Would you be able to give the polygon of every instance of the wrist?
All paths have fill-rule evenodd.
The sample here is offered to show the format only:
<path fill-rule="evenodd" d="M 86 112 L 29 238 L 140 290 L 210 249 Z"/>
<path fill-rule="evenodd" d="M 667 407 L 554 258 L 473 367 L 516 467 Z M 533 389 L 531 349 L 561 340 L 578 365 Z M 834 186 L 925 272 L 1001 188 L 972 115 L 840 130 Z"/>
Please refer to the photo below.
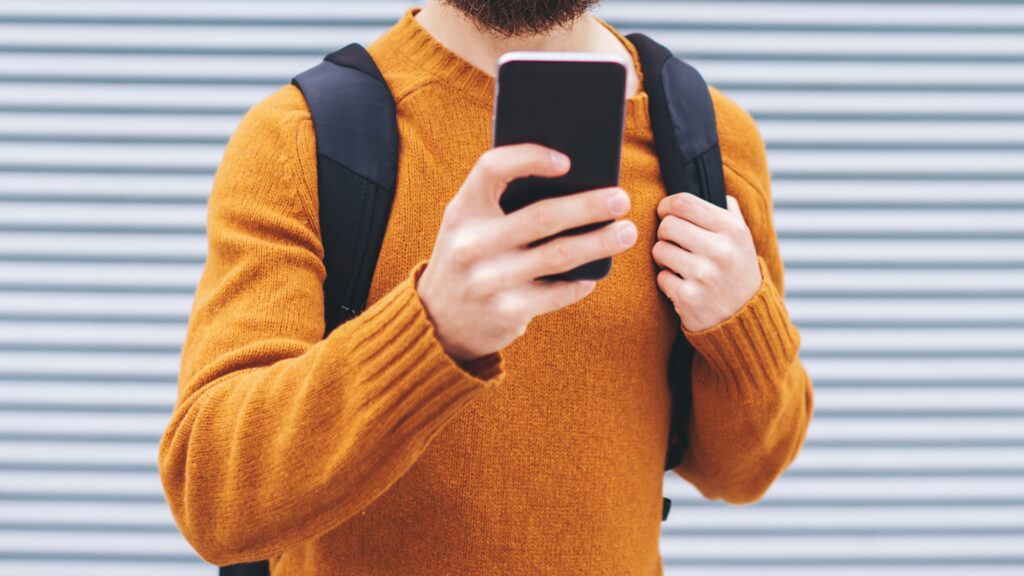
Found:
<path fill-rule="evenodd" d="M 433 334 L 445 352 L 450 358 L 461 366 L 470 365 L 476 360 L 486 355 L 486 353 L 478 353 L 460 344 L 449 336 L 446 330 L 435 313 L 437 309 L 433 306 L 432 276 L 429 261 L 420 264 L 414 276 L 414 287 L 428 320 L 433 325 Z"/>

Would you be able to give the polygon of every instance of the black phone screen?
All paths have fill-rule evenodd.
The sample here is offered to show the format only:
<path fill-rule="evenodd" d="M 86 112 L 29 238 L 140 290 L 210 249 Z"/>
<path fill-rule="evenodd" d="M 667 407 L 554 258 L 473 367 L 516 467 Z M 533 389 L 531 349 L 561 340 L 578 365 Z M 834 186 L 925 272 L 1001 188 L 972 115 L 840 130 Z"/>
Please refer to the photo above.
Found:
<path fill-rule="evenodd" d="M 569 155 L 572 164 L 569 173 L 557 178 L 528 177 L 511 182 L 499 201 L 505 213 L 517 210 L 540 199 L 618 185 L 624 124 L 626 77 L 626 68 L 617 61 L 557 60 L 531 60 L 523 58 L 504 61 L 499 68 L 495 103 L 494 146 L 531 142 L 555 149 Z M 610 272 L 611 259 L 604 259 L 548 279 L 600 279 Z M 562 233 L 581 233 L 608 224 L 600 223 Z"/>

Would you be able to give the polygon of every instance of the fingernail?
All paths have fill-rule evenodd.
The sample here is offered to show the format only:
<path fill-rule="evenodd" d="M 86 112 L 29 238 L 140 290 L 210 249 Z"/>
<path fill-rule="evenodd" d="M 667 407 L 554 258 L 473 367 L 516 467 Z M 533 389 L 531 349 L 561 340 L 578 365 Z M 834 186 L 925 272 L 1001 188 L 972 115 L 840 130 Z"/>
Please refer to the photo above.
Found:
<path fill-rule="evenodd" d="M 620 223 L 620 228 L 617 234 L 619 240 L 622 246 L 629 247 L 633 245 L 637 238 L 637 231 L 634 225 L 629 222 Z"/>
<path fill-rule="evenodd" d="M 610 210 L 613 215 L 623 215 L 628 212 L 630 204 L 629 199 L 626 193 L 622 191 L 619 191 L 608 198 L 608 205 Z"/>
<path fill-rule="evenodd" d="M 552 150 L 551 155 L 552 162 L 555 167 L 559 169 L 565 169 L 570 166 L 570 162 L 569 158 L 565 155 L 559 152 Z"/>

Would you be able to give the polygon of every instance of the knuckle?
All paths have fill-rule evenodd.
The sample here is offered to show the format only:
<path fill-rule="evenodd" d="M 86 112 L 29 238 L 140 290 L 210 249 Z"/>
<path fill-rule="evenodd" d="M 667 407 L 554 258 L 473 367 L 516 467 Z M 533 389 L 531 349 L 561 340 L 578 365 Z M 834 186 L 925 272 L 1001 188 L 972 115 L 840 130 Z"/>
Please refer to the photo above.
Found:
<path fill-rule="evenodd" d="M 492 149 L 482 154 L 478 160 L 477 167 L 480 171 L 481 175 L 490 179 L 497 179 L 499 172 L 499 160 L 496 152 Z"/>
<path fill-rule="evenodd" d="M 467 299 L 474 301 L 486 300 L 491 294 L 490 292 L 484 284 L 483 284 L 470 281 L 466 283 L 464 288 Z"/>
<path fill-rule="evenodd" d="M 679 308 L 684 307 L 685 303 L 682 297 L 682 291 L 678 286 L 672 290 L 672 292 L 668 295 L 673 305 Z"/>
<path fill-rule="evenodd" d="M 718 263 L 729 263 L 736 257 L 736 251 L 735 244 L 731 242 L 721 242 L 715 244 L 713 255 Z"/>
<path fill-rule="evenodd" d="M 652 253 L 657 260 L 664 261 L 668 255 L 669 247 L 666 242 L 660 241 L 653 246 Z"/>
<path fill-rule="evenodd" d="M 572 254 L 568 247 L 562 242 L 549 244 L 543 252 L 543 262 L 548 268 L 558 270 L 565 268 L 571 263 L 572 258 Z"/>
<path fill-rule="evenodd" d="M 523 227 L 526 235 L 531 243 L 552 235 L 548 226 L 534 218 L 523 218 Z"/>
<path fill-rule="evenodd" d="M 669 215 L 662 220 L 658 227 L 658 239 L 668 240 L 675 232 L 679 224 L 680 220 L 674 216 Z"/>
<path fill-rule="evenodd" d="M 454 226 L 459 222 L 461 215 L 461 211 L 458 196 L 448 203 L 443 212 L 442 219 L 442 225 Z"/>
<path fill-rule="evenodd" d="M 526 154 L 540 156 L 544 154 L 549 153 L 549 149 L 542 145 L 535 142 L 523 142 L 518 144 L 514 144 L 507 147 L 511 150 L 518 150 Z"/>
<path fill-rule="evenodd" d="M 657 260 L 661 260 L 661 249 L 662 241 L 659 240 L 655 242 L 651 249 L 651 256 Z"/>
<path fill-rule="evenodd" d="M 677 301 L 686 305 L 692 305 L 696 300 L 696 292 L 692 283 L 684 282 L 677 287 L 675 296 Z"/>
<path fill-rule="evenodd" d="M 531 219 L 531 224 L 534 228 L 536 235 L 547 235 L 558 231 L 556 229 L 559 220 L 557 211 L 552 205 L 538 205 L 536 210 Z"/>
<path fill-rule="evenodd" d="M 490 297 L 496 293 L 499 285 L 498 276 L 497 272 L 493 268 L 487 267 L 480 267 L 469 275 L 467 282 L 467 293 L 472 297 L 476 299 L 482 299 Z"/>
<path fill-rule="evenodd" d="M 678 194 L 674 196 L 673 203 L 674 206 L 678 211 L 685 212 L 691 209 L 694 205 L 695 197 L 689 194 Z"/>
<path fill-rule="evenodd" d="M 694 263 L 692 275 L 693 279 L 701 282 L 705 282 L 709 280 L 713 274 L 714 266 L 706 260 L 701 259 Z"/>
<path fill-rule="evenodd" d="M 524 309 L 522 300 L 518 297 L 512 294 L 506 294 L 498 298 L 494 311 L 499 321 L 508 326 L 516 326 L 522 323 L 522 313 Z"/>
<path fill-rule="evenodd" d="M 608 254 L 613 254 L 618 252 L 623 248 L 618 236 L 619 229 L 614 226 L 605 226 L 598 238 L 595 247 L 601 255 Z"/>
<path fill-rule="evenodd" d="M 715 262 L 720 262 L 724 254 L 723 249 L 723 243 L 716 238 L 706 244 L 702 250 L 702 254 L 708 259 Z"/>
<path fill-rule="evenodd" d="M 451 246 L 450 251 L 452 260 L 457 266 L 466 268 L 475 263 L 478 257 L 478 248 L 474 238 L 467 232 L 461 232 L 455 234 L 451 242 Z"/>
<path fill-rule="evenodd" d="M 470 266 L 475 259 L 474 251 L 471 244 L 461 244 L 452 248 L 452 260 L 457 266 L 465 268 Z"/>
<path fill-rule="evenodd" d="M 611 217 L 608 199 L 611 197 L 607 194 L 593 194 L 587 200 L 584 207 L 584 211 L 589 221 L 598 221 L 603 219 L 607 219 Z"/>
<path fill-rule="evenodd" d="M 725 228 L 726 232 L 735 237 L 739 237 L 745 234 L 749 230 L 744 221 L 739 218 L 729 218 Z"/>

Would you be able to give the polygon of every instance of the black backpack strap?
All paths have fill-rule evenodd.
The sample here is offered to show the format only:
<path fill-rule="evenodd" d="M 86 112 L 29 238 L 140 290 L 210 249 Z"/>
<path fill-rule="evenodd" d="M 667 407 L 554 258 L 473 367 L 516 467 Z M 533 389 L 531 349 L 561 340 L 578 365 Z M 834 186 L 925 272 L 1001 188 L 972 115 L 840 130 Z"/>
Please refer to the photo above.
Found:
<path fill-rule="evenodd" d="M 360 313 L 365 305 L 387 223 L 395 190 L 399 149 L 395 103 L 387 84 L 369 53 L 359 44 L 351 44 L 325 57 L 320 64 L 296 76 L 293 82 L 302 92 L 309 106 L 316 135 L 320 227 L 327 275 L 324 286 L 326 333 Z"/>
<path fill-rule="evenodd" d="M 691 192 L 720 207 L 726 207 L 726 193 L 715 113 L 708 86 L 698 71 L 672 54 L 668 49 L 642 34 L 635 33 L 627 36 L 639 52 L 644 78 L 644 87 L 649 97 L 649 107 L 656 147 L 663 179 L 669 194 Z"/>
<path fill-rule="evenodd" d="M 637 49 L 640 56 L 644 86 L 649 98 L 649 110 L 662 177 L 668 194 L 690 192 L 721 207 L 726 207 L 726 191 L 715 114 L 707 84 L 695 69 L 676 57 L 666 48 L 642 34 L 636 33 L 627 36 Z M 669 381 L 673 391 L 672 422 L 665 466 L 670 471 L 681 463 L 688 441 L 687 432 L 692 400 L 692 365 L 694 349 L 680 331 L 673 346 L 669 368 Z M 667 517 L 667 503 L 663 515 Z"/>
<path fill-rule="evenodd" d="M 324 286 L 325 310 L 325 334 L 360 313 L 365 305 L 387 224 L 395 189 L 398 159 L 398 134 L 394 100 L 380 72 L 369 53 L 359 44 L 351 44 L 325 57 L 324 61 L 295 77 L 292 81 L 303 93 L 311 113 L 316 139 L 319 218 L 327 277 Z M 219 568 L 220 576 L 269 576 L 269 563 L 263 561 Z"/>
<path fill-rule="evenodd" d="M 260 562 L 240 564 L 219 568 L 219 576 L 269 576 L 269 564 L 265 561 Z"/>

